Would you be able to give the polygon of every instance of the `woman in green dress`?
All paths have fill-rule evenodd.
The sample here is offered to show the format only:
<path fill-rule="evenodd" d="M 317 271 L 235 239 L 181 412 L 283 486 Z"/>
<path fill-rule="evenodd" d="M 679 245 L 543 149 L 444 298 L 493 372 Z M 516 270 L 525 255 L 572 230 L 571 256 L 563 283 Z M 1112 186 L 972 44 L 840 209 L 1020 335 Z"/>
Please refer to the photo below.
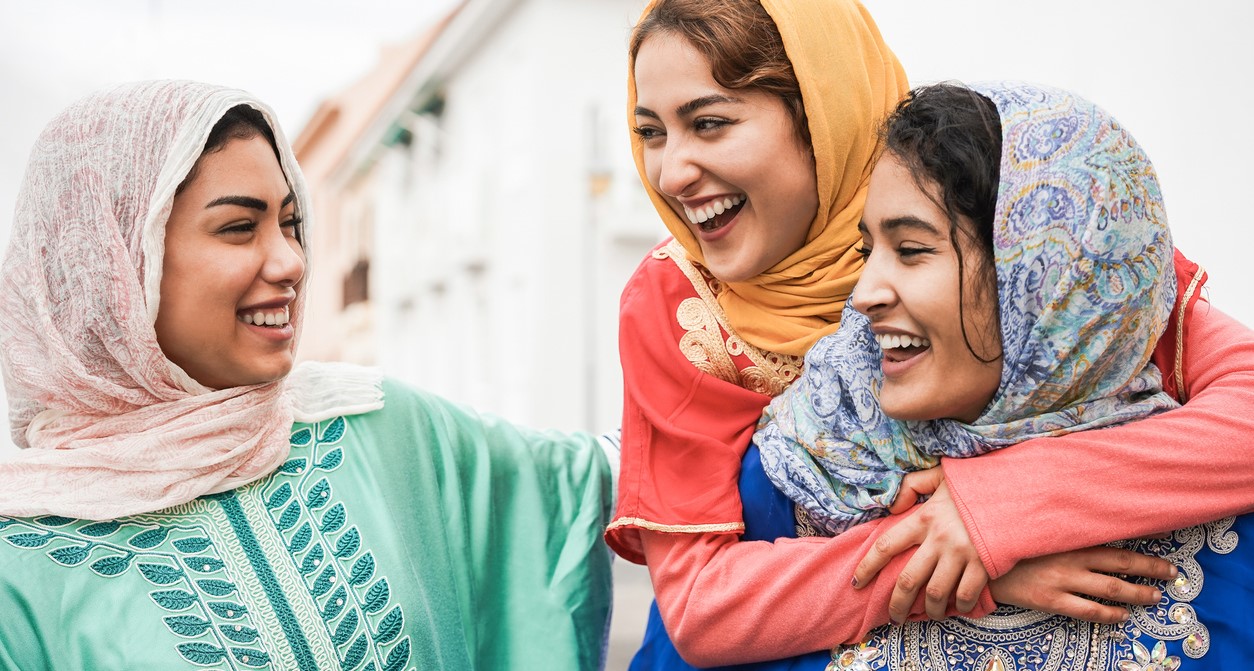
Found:
<path fill-rule="evenodd" d="M 600 538 L 612 500 L 611 449 L 593 437 L 521 429 L 348 365 L 293 364 L 303 311 L 310 199 L 294 157 L 269 108 L 244 92 L 189 82 L 127 84 L 84 99 L 55 118 L 33 148 L 0 277 L 0 351 L 15 442 L 25 450 L 0 466 L 0 669 L 358 669 L 595 668 L 602 664 L 610 595 L 609 555 Z"/>

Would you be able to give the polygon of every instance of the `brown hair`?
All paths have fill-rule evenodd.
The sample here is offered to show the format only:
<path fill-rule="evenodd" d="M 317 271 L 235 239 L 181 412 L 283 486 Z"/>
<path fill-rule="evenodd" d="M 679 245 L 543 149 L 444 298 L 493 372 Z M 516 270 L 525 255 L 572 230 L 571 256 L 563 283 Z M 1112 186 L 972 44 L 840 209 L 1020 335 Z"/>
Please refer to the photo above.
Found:
<path fill-rule="evenodd" d="M 812 145 L 799 83 L 788 58 L 777 26 L 758 0 L 659 0 L 633 30 L 629 45 L 629 55 L 633 65 L 641 45 L 648 37 L 666 32 L 684 38 L 711 62 L 713 79 L 726 89 L 752 88 L 780 97 L 789 112 L 798 138 L 807 146 Z"/>

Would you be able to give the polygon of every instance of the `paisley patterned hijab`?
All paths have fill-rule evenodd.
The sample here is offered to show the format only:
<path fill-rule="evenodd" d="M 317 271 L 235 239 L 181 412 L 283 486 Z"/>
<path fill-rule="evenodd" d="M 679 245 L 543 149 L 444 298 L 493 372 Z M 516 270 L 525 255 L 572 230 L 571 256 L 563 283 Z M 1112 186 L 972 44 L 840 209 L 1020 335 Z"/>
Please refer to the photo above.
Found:
<path fill-rule="evenodd" d="M 808 353 L 803 377 L 769 405 L 755 438 L 771 482 L 809 512 L 815 523 L 831 535 L 884 513 L 895 498 L 903 473 L 937 465 L 939 456 L 969 457 L 1037 437 L 1059 435 L 1140 419 L 1177 405 L 1162 389 L 1159 371 L 1148 362 L 1174 305 L 1176 285 L 1172 268 L 1173 249 L 1155 170 L 1132 136 L 1111 116 L 1088 101 L 1061 90 L 1017 83 L 999 83 L 972 87 L 997 104 L 1003 132 L 1000 180 L 993 229 L 998 302 L 1004 358 L 1000 385 L 988 407 L 970 426 L 954 420 L 896 421 L 884 415 L 878 404 L 881 352 L 870 331 L 868 319 L 847 305 L 839 332 L 823 339 Z"/>
<path fill-rule="evenodd" d="M 766 351 L 802 356 L 821 336 L 836 330 L 843 304 L 862 270 L 862 259 L 854 249 L 861 238 L 856 227 L 861 217 L 878 142 L 873 129 L 909 88 L 902 66 L 882 38 L 871 16 L 857 0 L 761 0 L 761 4 L 774 21 L 800 86 L 815 159 L 819 206 L 804 246 L 761 275 L 742 282 L 726 283 L 718 299 L 732 327 L 748 342 Z M 695 262 L 703 263 L 700 245 L 685 223 L 650 185 L 643 164 L 643 141 L 632 133 L 632 148 L 641 180 L 665 226 Z M 628 119 L 632 118 L 637 101 L 633 63 L 628 78 Z M 656 0 L 643 11 L 646 18 L 654 8 Z"/>
<path fill-rule="evenodd" d="M 292 419 L 365 411 L 383 405 L 377 376 L 342 370 L 342 384 L 328 385 L 328 368 L 298 370 L 288 380 L 214 391 L 201 385 L 163 355 L 155 334 L 164 252 L 165 228 L 177 189 L 200 156 L 211 129 L 231 107 L 245 104 L 261 111 L 274 132 L 283 168 L 308 232 L 310 198 L 294 156 L 271 110 L 246 92 L 191 82 L 157 81 L 123 85 L 80 100 L 52 121 L 35 144 L 18 198 L 9 247 L 0 270 L 0 350 L 14 442 L 26 450 L 0 466 L 0 514 L 18 516 L 48 514 L 97 520 L 152 511 L 239 486 L 268 474 L 287 457 Z M 293 307 L 294 320 L 303 314 L 303 292 Z"/>

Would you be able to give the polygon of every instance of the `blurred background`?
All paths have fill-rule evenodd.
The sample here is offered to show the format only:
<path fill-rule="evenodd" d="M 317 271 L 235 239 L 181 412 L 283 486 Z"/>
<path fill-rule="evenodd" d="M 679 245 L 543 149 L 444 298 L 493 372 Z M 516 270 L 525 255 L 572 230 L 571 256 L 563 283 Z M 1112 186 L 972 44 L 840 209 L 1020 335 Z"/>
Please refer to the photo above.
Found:
<path fill-rule="evenodd" d="M 248 89 L 274 106 L 311 184 L 315 200 L 310 304 L 301 356 L 378 365 L 393 375 L 517 422 L 560 429 L 602 430 L 617 426 L 621 400 L 616 334 L 617 295 L 640 258 L 665 234 L 642 190 L 628 149 L 625 113 L 625 42 L 644 0 L 300 0 L 185 2 L 177 0 L 62 0 L 45 4 L 0 0 L 0 243 L 5 241 L 27 154 L 44 123 L 72 100 L 110 83 L 143 78 L 193 78 Z M 1047 4 L 998 0 L 864 0 L 914 82 L 1008 78 L 1053 84 L 1081 92 L 1111 111 L 1139 138 L 1159 170 L 1178 247 L 1210 270 L 1209 297 L 1220 309 L 1254 325 L 1254 302 L 1249 297 L 1254 229 L 1245 201 L 1254 177 L 1253 93 L 1246 80 L 1254 63 L 1246 32 L 1254 23 L 1254 5 L 1240 0 L 1201 0 L 1186 6 L 1166 0 L 1055 0 Z M 644 570 L 621 562 L 609 669 L 624 669 L 641 632 L 650 592 Z M 0 458 L 14 450 L 0 439 Z"/>

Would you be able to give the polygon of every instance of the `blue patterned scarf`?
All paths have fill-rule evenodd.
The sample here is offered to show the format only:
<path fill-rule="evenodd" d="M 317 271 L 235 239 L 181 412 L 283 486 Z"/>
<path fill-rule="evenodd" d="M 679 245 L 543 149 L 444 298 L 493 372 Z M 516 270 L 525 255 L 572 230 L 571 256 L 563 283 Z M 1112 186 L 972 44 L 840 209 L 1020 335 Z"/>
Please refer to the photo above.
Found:
<path fill-rule="evenodd" d="M 1173 250 L 1155 170 L 1132 136 L 1109 114 L 1082 98 L 1057 89 L 1014 83 L 973 86 L 997 105 L 1003 132 L 1000 182 L 994 220 L 994 254 L 1004 359 L 999 389 L 979 418 L 969 425 L 954 420 L 896 421 L 882 414 L 878 401 L 881 354 L 865 316 L 846 306 L 839 331 L 820 340 L 807 355 L 803 376 L 768 406 L 755 437 L 766 472 L 776 487 L 805 508 L 819 528 L 833 535 L 866 520 L 884 515 L 896 496 L 904 473 L 937 465 L 941 456 L 970 457 L 1037 437 L 1054 436 L 1136 420 L 1177 405 L 1162 389 L 1159 371 L 1148 362 L 1174 305 Z"/>

